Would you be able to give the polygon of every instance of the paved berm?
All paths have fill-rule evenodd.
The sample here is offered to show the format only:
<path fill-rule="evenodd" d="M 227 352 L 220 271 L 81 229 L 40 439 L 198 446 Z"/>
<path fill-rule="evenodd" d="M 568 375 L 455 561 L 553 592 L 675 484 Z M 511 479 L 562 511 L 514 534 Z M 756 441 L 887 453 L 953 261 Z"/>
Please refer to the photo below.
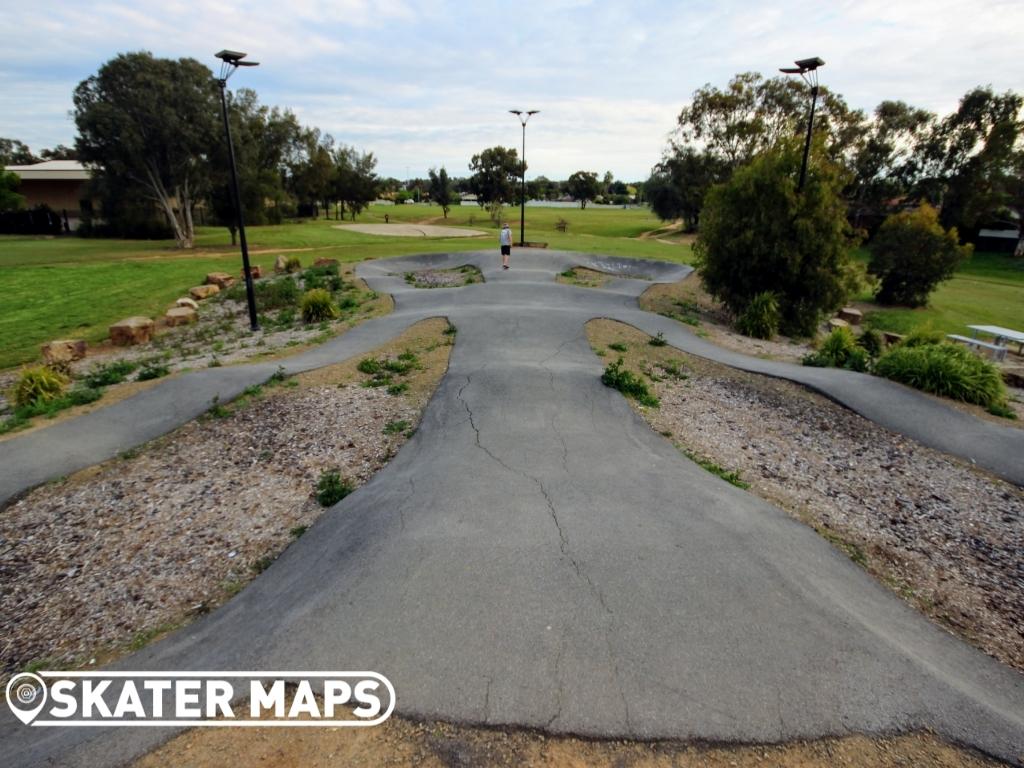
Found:
<path fill-rule="evenodd" d="M 805 525 L 697 467 L 641 420 L 618 393 L 600 384 L 601 361 L 590 349 L 583 326 L 592 317 L 611 317 L 664 337 L 672 346 L 728 364 L 802 382 L 895 431 L 968 459 L 1018 484 L 1024 484 L 1024 433 L 981 421 L 893 383 L 847 372 L 800 368 L 723 351 L 695 337 L 679 323 L 638 310 L 636 298 L 650 282 L 682 279 L 686 267 L 563 253 L 516 251 L 510 272 L 500 271 L 495 253 L 425 256 L 360 264 L 359 272 L 375 290 L 393 293 L 397 309 L 289 362 L 289 371 L 313 368 L 370 349 L 422 317 L 445 315 L 459 329 L 450 365 L 413 438 L 377 477 L 327 513 L 273 565 L 225 607 L 116 665 L 124 669 L 372 669 L 389 676 L 397 691 L 400 714 L 457 723 L 521 726 L 580 736 L 765 743 L 850 734 L 887 735 L 925 729 L 1013 763 L 1024 764 L 1024 678 L 936 627 L 896 598 Z M 34 482 L 71 470 L 166 430 L 273 372 L 265 365 L 183 376 L 104 410 L 0 445 L 0 498 Z M 133 759 L 172 735 L 164 729 L 27 729 L 4 718 L 0 744 L 7 765 L 118 765 Z M 402 279 L 407 270 L 452 268 L 468 263 L 479 266 L 488 282 L 455 289 L 418 290 Z M 559 285 L 554 275 L 574 264 L 622 276 L 597 289 Z"/>

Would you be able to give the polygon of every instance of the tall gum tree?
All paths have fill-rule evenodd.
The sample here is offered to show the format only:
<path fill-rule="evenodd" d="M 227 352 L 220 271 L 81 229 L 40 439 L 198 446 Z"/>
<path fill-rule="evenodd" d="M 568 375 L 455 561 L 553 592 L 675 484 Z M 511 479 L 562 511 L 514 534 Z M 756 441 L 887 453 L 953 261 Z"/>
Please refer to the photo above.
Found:
<path fill-rule="evenodd" d="M 151 201 L 165 215 L 179 247 L 191 248 L 194 241 L 193 206 L 205 191 L 209 173 L 207 154 L 215 140 L 218 111 L 215 82 L 211 71 L 195 59 L 160 59 L 147 52 L 120 54 L 103 65 L 97 73 L 79 84 L 74 93 L 74 116 L 79 135 L 75 145 L 81 161 L 94 167 L 109 183 L 129 185 Z"/>

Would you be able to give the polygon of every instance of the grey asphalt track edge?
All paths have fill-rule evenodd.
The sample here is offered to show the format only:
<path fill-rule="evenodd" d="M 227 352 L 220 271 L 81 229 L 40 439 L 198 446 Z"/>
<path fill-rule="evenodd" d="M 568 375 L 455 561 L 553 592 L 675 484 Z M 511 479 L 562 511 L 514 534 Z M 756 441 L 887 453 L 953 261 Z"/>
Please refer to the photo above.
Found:
<path fill-rule="evenodd" d="M 849 734 L 886 735 L 924 728 L 1018 765 L 1024 764 L 1024 678 L 921 617 L 806 526 L 688 462 L 599 380 L 601 361 L 590 351 L 583 324 L 592 317 L 611 317 L 664 336 L 678 348 L 738 367 L 803 382 L 885 425 L 1023 484 L 1024 433 L 980 421 L 896 384 L 844 372 L 809 369 L 745 357 L 714 348 L 672 321 L 637 309 L 644 280 L 619 278 L 600 290 L 558 285 L 553 275 L 574 263 L 666 282 L 682 278 L 687 268 L 655 262 L 516 250 L 510 272 L 501 272 L 493 252 L 363 262 L 357 269 L 373 288 L 394 294 L 397 309 L 285 364 L 291 370 L 327 364 L 380 345 L 420 318 L 445 315 L 459 328 L 449 367 L 413 438 L 369 483 L 328 511 L 268 569 L 224 607 L 116 664 L 118 669 L 373 669 L 395 683 L 400 714 L 469 723 L 531 727 L 594 737 L 667 738 L 730 742 L 773 742 Z M 0 445 L 0 491 L 8 495 L 25 482 L 9 473 L 6 462 L 24 452 L 61 475 L 89 456 L 59 453 L 60 439 L 51 439 L 48 453 L 38 436 L 95 416 L 87 431 L 101 431 L 91 464 L 202 412 L 215 392 L 223 399 L 270 375 L 277 366 L 264 364 L 175 379 L 113 407 Z M 36 729 L 24 727 L 5 712 L 0 718 L 0 749 L 5 765 L 123 765 L 174 734 L 166 729 Z M 415 290 L 401 278 L 409 268 L 478 264 L 488 282 L 459 289 Z M 161 415 L 136 419 L 140 406 Z"/>

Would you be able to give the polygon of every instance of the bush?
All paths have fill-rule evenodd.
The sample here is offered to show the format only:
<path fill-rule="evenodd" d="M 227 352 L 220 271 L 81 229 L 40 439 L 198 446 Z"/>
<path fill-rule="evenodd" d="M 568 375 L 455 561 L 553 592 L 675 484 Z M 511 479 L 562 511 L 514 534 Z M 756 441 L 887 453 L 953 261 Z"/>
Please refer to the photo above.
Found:
<path fill-rule="evenodd" d="M 762 339 L 771 339 L 778 331 L 780 320 L 780 314 L 778 300 L 772 292 L 761 292 L 754 296 L 736 320 L 736 329 L 745 336 Z"/>
<path fill-rule="evenodd" d="M 781 331 L 789 335 L 812 336 L 822 317 L 842 306 L 849 295 L 860 286 L 859 271 L 848 255 L 856 240 L 849 225 L 841 192 L 846 180 L 845 173 L 818 150 L 809 165 L 805 187 L 799 195 L 796 189 L 802 156 L 802 142 L 787 141 L 755 158 L 749 165 L 737 169 L 728 182 L 710 188 L 700 216 L 700 230 L 695 248 L 697 269 L 707 289 L 739 317 L 758 294 L 769 292 L 775 295 L 779 308 Z"/>
<path fill-rule="evenodd" d="M 143 381 L 155 379 L 163 377 L 169 374 L 170 370 L 168 366 L 162 364 L 146 363 L 140 370 L 137 376 L 137 381 Z"/>
<path fill-rule="evenodd" d="M 834 329 L 818 348 L 817 352 L 805 356 L 802 361 L 804 365 L 816 367 L 832 367 L 843 368 L 860 372 L 868 371 L 869 364 L 869 355 L 863 347 L 859 346 L 856 338 L 849 329 L 843 327 Z"/>
<path fill-rule="evenodd" d="M 646 384 L 638 377 L 627 369 L 623 369 L 624 360 L 620 357 L 616 362 L 608 365 L 601 378 L 602 383 L 621 392 L 625 396 L 632 398 L 644 405 L 651 407 L 659 407 L 660 402 L 648 389 Z"/>
<path fill-rule="evenodd" d="M 945 341 L 945 337 L 943 333 L 934 329 L 928 325 L 916 327 L 899 342 L 899 346 L 906 347 L 916 347 L 920 346 L 941 344 Z"/>
<path fill-rule="evenodd" d="M 93 368 L 84 379 L 86 386 L 93 388 L 99 388 L 124 382 L 130 374 L 138 368 L 138 364 L 130 361 L 117 361 Z"/>
<path fill-rule="evenodd" d="M 302 268 L 300 258 L 294 255 L 286 258 L 285 265 L 285 271 L 288 273 L 294 273 L 300 271 Z"/>
<path fill-rule="evenodd" d="M 298 285 L 291 277 L 271 280 L 262 280 L 254 282 L 254 293 L 258 308 L 261 312 L 295 306 L 300 296 Z M 244 282 L 240 282 L 229 289 L 225 294 L 226 299 L 239 302 L 246 302 L 246 291 Z"/>
<path fill-rule="evenodd" d="M 32 407 L 48 403 L 61 397 L 64 393 L 69 381 L 64 375 L 44 366 L 38 366 L 23 369 L 12 391 L 12 397 L 16 405 L 22 407 Z"/>
<path fill-rule="evenodd" d="M 306 292 L 300 301 L 300 310 L 305 323 L 314 323 L 337 318 L 339 313 L 333 303 L 331 295 L 326 289 L 316 288 Z"/>
<path fill-rule="evenodd" d="M 323 471 L 318 481 L 316 491 L 316 498 L 319 504 L 324 507 L 333 506 L 355 490 L 354 486 L 351 480 L 342 477 L 337 470 Z"/>
<path fill-rule="evenodd" d="M 990 362 L 978 357 L 963 347 L 947 343 L 909 345 L 902 343 L 881 356 L 874 369 L 877 374 L 927 392 L 990 408 L 1005 404 L 1006 389 L 998 368 Z"/>
<path fill-rule="evenodd" d="M 857 344 L 873 359 L 878 357 L 882 352 L 884 348 L 883 338 L 879 332 L 873 329 L 866 329 L 857 340 Z"/>
<path fill-rule="evenodd" d="M 889 215 L 870 244 L 871 258 L 867 270 L 881 281 L 875 298 L 882 304 L 894 304 L 916 307 L 926 305 L 929 295 L 939 283 L 952 277 L 957 267 L 972 254 L 973 245 L 960 246 L 956 228 L 942 229 L 936 210 L 928 204 L 923 204 L 915 210 Z"/>

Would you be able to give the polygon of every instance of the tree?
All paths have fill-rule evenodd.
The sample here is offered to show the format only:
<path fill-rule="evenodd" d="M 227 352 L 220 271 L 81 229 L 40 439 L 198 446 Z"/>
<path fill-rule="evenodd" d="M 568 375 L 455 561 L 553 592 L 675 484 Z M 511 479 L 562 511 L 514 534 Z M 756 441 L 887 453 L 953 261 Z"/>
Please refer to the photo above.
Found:
<path fill-rule="evenodd" d="M 361 153 L 352 147 L 340 146 L 334 153 L 335 170 L 332 182 L 332 189 L 337 200 L 347 207 L 353 220 L 377 197 L 379 182 L 375 172 L 377 161 L 372 153 Z"/>
<path fill-rule="evenodd" d="M 428 172 L 430 181 L 429 192 L 431 200 L 442 207 L 444 218 L 446 218 L 450 209 L 455 194 L 448 176 L 446 169 L 442 166 L 439 172 L 432 168 Z"/>
<path fill-rule="evenodd" d="M 10 165 L 27 165 L 36 163 L 41 160 L 34 156 L 29 147 L 20 141 L 13 139 L 4 138 L 0 137 L 0 167 Z"/>
<path fill-rule="evenodd" d="M 331 195 L 332 181 L 336 173 L 336 160 L 333 154 L 334 140 L 329 134 L 322 135 L 318 128 L 307 128 L 302 131 L 298 142 L 298 149 L 289 162 L 289 182 L 290 190 L 297 200 L 313 208 L 322 205 L 326 212 Z"/>
<path fill-rule="evenodd" d="M 66 160 L 73 161 L 78 159 L 78 152 L 72 147 L 68 147 L 59 143 L 57 146 L 51 149 L 43 149 L 40 154 L 41 160 Z"/>
<path fill-rule="evenodd" d="M 473 173 L 470 181 L 472 190 L 476 194 L 481 207 L 496 203 L 500 205 L 512 201 L 515 195 L 515 184 L 524 169 L 515 149 L 498 146 L 486 149 L 471 158 L 469 168 Z"/>
<path fill-rule="evenodd" d="M 914 210 L 888 216 L 870 245 L 871 257 L 868 269 L 870 274 L 880 278 L 880 286 L 875 298 L 881 303 L 917 307 L 926 305 L 929 295 L 939 283 L 952 277 L 957 267 L 971 255 L 973 245 L 960 246 L 957 229 L 943 229 L 936 210 L 926 203 Z"/>
<path fill-rule="evenodd" d="M 24 205 L 24 196 L 18 194 L 16 190 L 20 184 L 20 177 L 16 174 L 12 172 L 8 172 L 0 168 L 0 212 L 5 211 L 16 210 L 20 208 Z"/>
<path fill-rule="evenodd" d="M 79 134 L 75 146 L 82 161 L 93 165 L 110 184 L 130 186 L 159 207 L 172 229 L 179 248 L 191 248 L 194 239 L 193 206 L 208 182 L 208 166 L 204 158 L 214 140 L 218 108 L 212 71 L 194 59 L 159 59 L 147 52 L 121 54 L 104 64 L 97 74 L 80 83 L 74 93 L 74 115 Z"/>
<path fill-rule="evenodd" d="M 694 231 L 697 227 L 704 197 L 713 184 L 718 183 L 726 178 L 728 170 L 724 162 L 708 153 L 698 151 L 692 147 L 676 148 L 672 154 L 666 156 L 655 168 L 645 186 L 645 194 L 653 212 L 666 222 L 682 218 L 687 231 Z"/>
<path fill-rule="evenodd" d="M 782 332 L 793 335 L 811 335 L 824 315 L 840 307 L 859 282 L 848 252 L 855 243 L 840 192 L 848 178 L 841 168 L 827 159 L 820 140 L 816 144 L 803 193 L 797 194 L 796 187 L 802 156 L 802 142 L 796 139 L 784 142 L 758 156 L 752 163 L 735 171 L 729 181 L 712 187 L 705 198 L 696 248 L 697 268 L 708 290 L 739 316 L 757 295 L 770 291 L 779 303 Z"/>
<path fill-rule="evenodd" d="M 250 89 L 240 89 L 229 98 L 228 111 L 237 165 L 244 218 L 249 224 L 280 223 L 283 209 L 290 203 L 284 185 L 289 159 L 298 151 L 302 129 L 292 112 L 260 105 L 256 92 Z M 231 172 L 225 136 L 219 131 L 210 156 L 211 173 L 210 204 L 218 220 L 229 229 L 233 246 L 236 240 L 237 224 L 231 185 Z"/>
<path fill-rule="evenodd" d="M 960 233 L 971 240 L 981 226 L 1012 201 L 1021 138 L 1024 130 L 1020 115 L 1024 102 L 1024 96 L 1011 92 L 997 94 L 990 88 L 971 89 L 961 100 L 957 110 L 935 126 L 924 150 L 926 170 L 920 197 L 941 203 L 941 222 L 944 227 L 957 227 Z"/>
<path fill-rule="evenodd" d="M 920 179 L 924 162 L 921 153 L 924 141 L 934 128 L 935 115 L 925 110 L 914 108 L 901 101 L 883 101 L 877 108 L 852 163 L 855 179 L 847 193 L 851 203 L 851 217 L 855 227 L 867 222 L 873 230 L 890 210 L 893 203 L 910 194 Z"/>
<path fill-rule="evenodd" d="M 587 202 L 594 199 L 601 192 L 601 185 L 595 172 L 577 171 L 570 176 L 566 183 L 566 188 L 570 196 L 579 201 L 581 205 L 581 209 L 585 209 Z"/>

